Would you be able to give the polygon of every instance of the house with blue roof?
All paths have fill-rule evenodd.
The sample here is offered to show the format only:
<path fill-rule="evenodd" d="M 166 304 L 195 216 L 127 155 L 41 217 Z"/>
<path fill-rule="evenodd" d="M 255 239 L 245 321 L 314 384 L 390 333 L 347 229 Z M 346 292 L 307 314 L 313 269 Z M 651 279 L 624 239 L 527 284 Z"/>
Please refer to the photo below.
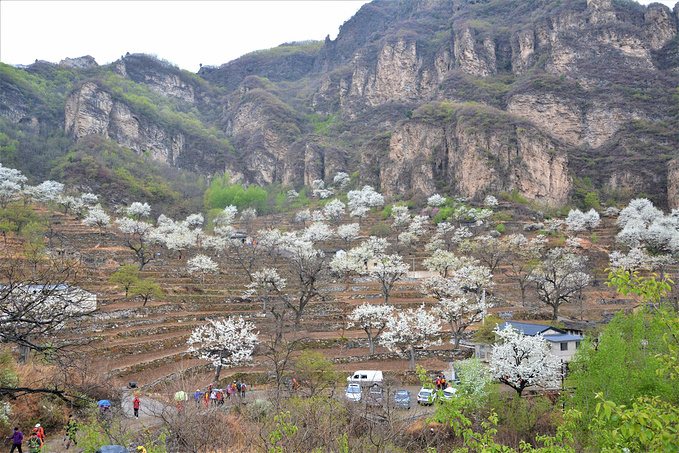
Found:
<path fill-rule="evenodd" d="M 524 335 L 535 336 L 539 334 L 550 344 L 552 354 L 553 354 L 565 362 L 569 362 L 573 357 L 583 338 L 582 336 L 569 333 L 561 329 L 550 326 L 512 321 L 503 322 L 499 327 L 500 330 L 504 329 L 508 324 Z M 489 360 L 492 349 L 489 345 L 475 344 L 475 357 L 481 360 Z"/>

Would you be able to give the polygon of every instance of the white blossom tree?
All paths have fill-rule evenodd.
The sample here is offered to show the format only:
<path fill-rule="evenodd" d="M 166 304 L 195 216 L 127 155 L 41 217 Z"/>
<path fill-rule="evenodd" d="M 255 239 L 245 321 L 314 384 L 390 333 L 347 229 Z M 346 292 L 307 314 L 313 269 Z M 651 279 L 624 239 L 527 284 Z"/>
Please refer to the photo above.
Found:
<path fill-rule="evenodd" d="M 385 305 L 388 304 L 389 296 L 395 285 L 395 283 L 403 279 L 408 273 L 409 269 L 409 265 L 403 262 L 402 257 L 396 254 L 390 255 L 383 255 L 376 260 L 375 265 L 370 267 L 367 272 L 369 276 L 376 279 L 380 283 Z"/>
<path fill-rule="evenodd" d="M 364 330 L 366 332 L 369 342 L 370 355 L 374 355 L 375 351 L 375 343 L 383 332 L 387 325 L 389 319 L 392 315 L 394 311 L 394 307 L 389 305 L 377 305 L 365 303 L 355 308 L 349 315 L 348 318 L 350 322 L 347 327 L 350 328 L 354 326 Z"/>
<path fill-rule="evenodd" d="M 282 341 L 285 316 L 288 305 L 286 290 L 287 286 L 287 280 L 281 277 L 276 269 L 272 268 L 264 268 L 253 273 L 253 278 L 243 294 L 244 298 L 258 298 L 262 300 L 263 306 L 263 313 L 268 311 L 273 315 L 275 322 L 275 343 Z"/>
<path fill-rule="evenodd" d="M 84 204 L 81 199 L 73 196 L 68 195 L 66 196 L 62 195 L 57 200 L 58 204 L 64 208 L 64 214 L 68 214 L 69 210 L 78 211 Z"/>
<path fill-rule="evenodd" d="M 364 270 L 364 266 L 362 262 L 354 256 L 351 255 L 345 252 L 346 253 L 336 253 L 329 264 L 331 273 L 345 283 L 345 290 L 348 289 L 351 276 L 355 274 L 361 274 Z"/>
<path fill-rule="evenodd" d="M 209 360 L 216 368 L 214 382 L 218 382 L 222 366 L 231 366 L 243 364 L 251 360 L 252 353 L 258 342 L 258 334 L 255 330 L 256 326 L 241 316 L 235 319 L 227 319 L 219 321 L 210 320 L 208 324 L 196 328 L 186 342 L 190 345 L 188 349 L 202 359 Z"/>
<path fill-rule="evenodd" d="M 311 242 L 299 237 L 292 233 L 287 233 L 281 242 L 281 251 L 288 264 L 287 270 L 290 274 L 288 287 L 291 293 L 287 299 L 289 308 L 295 313 L 295 328 L 299 330 L 301 318 L 309 302 L 321 294 L 319 285 L 323 278 L 324 272 L 327 267 L 326 256 L 323 252 L 314 248 Z"/>
<path fill-rule="evenodd" d="M 424 304 L 415 310 L 411 309 L 396 311 L 388 319 L 387 327 L 383 333 L 380 342 L 391 351 L 398 351 L 405 357 L 409 357 L 409 363 L 411 371 L 415 368 L 416 348 L 427 348 L 432 346 L 441 344 L 440 334 L 441 330 L 440 321 L 432 314 L 425 311 Z"/>
<path fill-rule="evenodd" d="M 103 229 L 111 225 L 111 217 L 104 210 L 101 206 L 98 204 L 89 210 L 82 222 L 86 225 L 93 227 L 97 227 L 103 236 Z"/>
<path fill-rule="evenodd" d="M 23 184 L 27 181 L 27 177 L 22 174 L 19 170 L 6 167 L 3 167 L 0 163 L 0 206 L 2 209 L 6 209 L 7 205 L 12 201 L 18 198 L 22 189 Z"/>
<path fill-rule="evenodd" d="M 384 197 L 375 191 L 373 187 L 366 185 L 360 190 L 349 191 L 347 195 L 348 199 L 348 206 L 351 216 L 359 217 L 359 224 L 363 217 L 367 214 L 372 207 L 382 206 L 384 203 Z"/>
<path fill-rule="evenodd" d="M 331 197 L 335 192 L 330 188 L 326 188 L 324 180 L 318 179 L 320 180 L 314 180 L 311 185 L 313 190 L 312 196 L 317 197 L 321 199 L 326 199 Z"/>
<path fill-rule="evenodd" d="M 190 274 L 195 275 L 201 275 L 201 283 L 204 285 L 205 275 L 215 273 L 218 271 L 218 265 L 211 258 L 207 256 L 202 254 L 198 254 L 187 262 L 187 269 Z"/>
<path fill-rule="evenodd" d="M 490 366 L 492 375 L 501 382 L 515 389 L 520 397 L 524 389 L 530 387 L 542 384 L 550 386 L 554 386 L 560 370 L 560 361 L 551 351 L 549 344 L 540 335 L 528 336 L 519 332 L 508 323 L 503 330 L 496 326 L 495 332 L 499 341 L 493 345 Z"/>
<path fill-rule="evenodd" d="M 302 223 L 303 226 L 306 226 L 306 222 L 310 221 L 311 219 L 311 213 L 309 209 L 305 209 L 297 212 L 295 215 L 294 221 L 298 223 Z"/>
<path fill-rule="evenodd" d="M 465 239 L 472 237 L 473 233 L 466 227 L 458 227 L 448 222 L 442 222 L 437 225 L 437 231 L 425 248 L 426 250 L 431 251 L 442 249 L 450 251 L 461 242 Z"/>
<path fill-rule="evenodd" d="M 334 199 L 324 206 L 323 210 L 325 215 L 331 223 L 336 224 L 338 223 L 340 218 L 344 215 L 346 206 L 343 202 L 337 199 Z"/>
<path fill-rule="evenodd" d="M 532 271 L 536 266 L 541 255 L 544 247 L 547 242 L 545 235 L 539 235 L 534 238 L 529 240 L 522 234 L 517 233 L 510 235 L 505 238 L 505 242 L 509 256 L 502 270 L 506 277 L 513 281 L 518 285 L 521 292 L 521 298 L 522 306 L 526 306 L 526 291 L 532 283 Z"/>
<path fill-rule="evenodd" d="M 565 221 L 566 226 L 566 230 L 570 231 L 576 235 L 587 228 L 587 222 L 586 217 L 584 213 L 578 209 L 571 209 Z"/>
<path fill-rule="evenodd" d="M 338 238 L 343 242 L 344 248 L 346 250 L 348 250 L 352 242 L 358 238 L 360 227 L 358 223 L 353 223 L 351 224 L 346 224 L 338 226 L 335 235 Z"/>
<path fill-rule="evenodd" d="M 654 207 L 653 203 L 649 200 L 645 198 L 639 198 L 631 201 L 619 214 L 616 223 L 619 227 L 624 228 L 629 221 L 633 219 L 638 219 L 646 226 L 651 224 L 656 219 L 663 216 L 663 212 Z"/>
<path fill-rule="evenodd" d="M 339 172 L 334 176 L 333 181 L 333 183 L 340 189 L 338 190 L 343 190 L 346 188 L 350 181 L 350 176 L 345 172 Z"/>
<path fill-rule="evenodd" d="M 588 212 L 584 214 L 585 220 L 585 225 L 587 229 L 591 232 L 595 228 L 596 228 L 600 225 L 601 219 L 599 213 L 592 207 Z"/>
<path fill-rule="evenodd" d="M 99 199 L 98 195 L 91 193 L 88 192 L 86 193 L 81 194 L 80 199 L 83 204 L 87 206 L 92 206 L 98 203 L 98 199 Z"/>
<path fill-rule="evenodd" d="M 302 238 L 305 240 L 315 244 L 326 241 L 333 237 L 334 233 L 329 227 L 328 225 L 322 222 L 315 222 L 305 229 L 302 233 Z"/>
<path fill-rule="evenodd" d="M 463 266 L 463 265 L 469 261 L 458 257 L 455 253 L 441 249 L 437 249 L 430 258 L 423 259 L 423 266 L 431 272 L 438 272 L 443 277 L 448 277 L 448 274 L 453 270 Z"/>
<path fill-rule="evenodd" d="M 408 206 L 401 206 L 393 205 L 391 214 L 393 221 L 391 228 L 397 232 L 403 232 L 407 228 L 410 223 L 411 217 L 408 211 Z"/>
<path fill-rule="evenodd" d="M 460 246 L 460 252 L 472 254 L 488 267 L 492 272 L 508 259 L 509 253 L 505 242 L 489 235 L 477 236 L 472 240 L 464 240 Z"/>
<path fill-rule="evenodd" d="M 155 258 L 152 247 L 153 226 L 147 223 L 125 217 L 116 220 L 119 229 L 125 236 L 125 243 L 136 255 L 139 270 L 141 271 L 145 265 Z"/>
<path fill-rule="evenodd" d="M 467 294 L 462 288 L 459 280 L 454 278 L 450 279 L 439 276 L 435 276 L 427 279 L 423 282 L 422 287 L 424 294 L 437 300 L 438 303 L 433 307 L 432 312 L 440 319 L 450 325 L 455 349 L 459 348 L 459 344 L 465 330 L 474 323 L 482 321 L 486 314 L 486 305 L 484 300 L 480 300 Z"/>
<path fill-rule="evenodd" d="M 489 209 L 493 209 L 499 205 L 497 198 L 491 195 L 489 195 L 485 197 L 484 202 L 484 206 Z"/>
<path fill-rule="evenodd" d="M 586 257 L 575 254 L 571 249 L 561 247 L 550 250 L 533 271 L 532 277 L 539 299 L 553 310 L 552 320 L 557 321 L 559 308 L 564 303 L 568 303 L 582 291 L 590 283 L 591 277 L 586 271 Z"/>
<path fill-rule="evenodd" d="M 431 196 L 430 196 L 427 201 L 428 206 L 434 207 L 438 207 L 444 205 L 446 202 L 446 198 L 442 196 L 439 194 L 435 194 Z"/>
<path fill-rule="evenodd" d="M 125 211 L 127 215 L 137 220 L 150 217 L 151 213 L 151 207 L 146 203 L 137 202 L 133 202 Z"/>
<path fill-rule="evenodd" d="M 237 207 L 232 205 L 226 206 L 224 210 L 220 211 L 218 215 L 214 218 L 213 222 L 216 228 L 231 226 L 234 222 L 238 213 Z"/>
<path fill-rule="evenodd" d="M 34 190 L 32 194 L 32 198 L 36 201 L 44 203 L 48 203 L 53 201 L 57 201 L 63 193 L 64 185 L 61 183 L 55 181 L 47 180 L 38 185 L 34 187 Z"/>

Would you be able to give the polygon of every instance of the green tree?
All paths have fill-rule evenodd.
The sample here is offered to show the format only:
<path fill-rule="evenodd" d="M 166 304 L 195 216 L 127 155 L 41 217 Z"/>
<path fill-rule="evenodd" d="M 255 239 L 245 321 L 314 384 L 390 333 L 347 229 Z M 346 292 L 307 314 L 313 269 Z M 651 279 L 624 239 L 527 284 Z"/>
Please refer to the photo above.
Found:
<path fill-rule="evenodd" d="M 125 289 L 125 297 L 127 298 L 131 286 L 139 281 L 139 271 L 136 265 L 122 265 L 110 278 L 108 283 L 117 284 Z"/>
<path fill-rule="evenodd" d="M 143 306 L 145 306 L 149 300 L 161 298 L 163 294 L 162 290 L 159 284 L 149 279 L 138 279 L 137 281 L 133 282 L 129 288 L 129 293 L 130 297 L 140 296 L 143 301 Z"/>
<path fill-rule="evenodd" d="M 299 357 L 295 362 L 293 366 L 293 372 L 298 382 L 303 385 L 303 389 L 310 397 L 325 389 L 334 387 L 340 378 L 340 374 L 336 370 L 332 362 L 323 356 L 323 354 L 317 351 L 302 351 Z"/>

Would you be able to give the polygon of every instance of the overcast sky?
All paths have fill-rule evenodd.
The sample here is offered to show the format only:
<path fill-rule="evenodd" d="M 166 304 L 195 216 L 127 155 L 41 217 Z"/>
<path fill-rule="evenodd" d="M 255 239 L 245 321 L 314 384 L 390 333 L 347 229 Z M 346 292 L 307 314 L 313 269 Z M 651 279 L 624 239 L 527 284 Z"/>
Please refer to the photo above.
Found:
<path fill-rule="evenodd" d="M 324 39 L 327 34 L 334 40 L 340 26 L 357 12 L 367 0 L 320 1 L 53 1 L 0 0 L 0 61 L 10 64 L 30 64 L 37 59 L 58 62 L 64 58 L 91 55 L 101 64 L 113 62 L 127 52 L 153 54 L 192 72 L 197 72 L 200 63 L 207 65 L 220 65 L 254 50 L 270 48 L 285 42 Z M 661 2 L 673 8 L 675 0 L 666 0 Z M 651 3 L 646 0 L 639 3 Z"/>

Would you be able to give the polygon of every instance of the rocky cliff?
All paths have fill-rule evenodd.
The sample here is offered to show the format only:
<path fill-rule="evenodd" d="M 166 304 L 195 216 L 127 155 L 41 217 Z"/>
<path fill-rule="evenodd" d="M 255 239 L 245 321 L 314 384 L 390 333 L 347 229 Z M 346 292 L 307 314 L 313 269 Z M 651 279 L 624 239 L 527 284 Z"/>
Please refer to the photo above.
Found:
<path fill-rule="evenodd" d="M 604 0 L 569 0 L 538 2 L 515 0 L 412 0 L 401 2 L 374 0 L 343 25 L 337 38 L 316 43 L 292 43 L 250 54 L 216 68 L 202 67 L 197 76 L 144 55 L 128 55 L 108 67 L 99 67 L 87 57 L 62 61 L 78 79 L 64 99 L 63 127 L 74 140 L 96 133 L 160 161 L 206 174 L 228 171 L 235 180 L 262 185 L 276 183 L 296 187 L 341 171 L 358 172 L 361 182 L 377 184 L 394 199 L 416 192 L 427 194 L 446 189 L 471 197 L 517 189 L 527 198 L 559 205 L 569 202 L 577 182 L 585 178 L 602 199 L 647 194 L 657 202 L 677 206 L 675 164 L 679 142 L 679 44 L 678 31 L 679 8 Z M 0 113 L 15 123 L 36 121 L 29 94 L 12 80 L 2 78 Z"/>

